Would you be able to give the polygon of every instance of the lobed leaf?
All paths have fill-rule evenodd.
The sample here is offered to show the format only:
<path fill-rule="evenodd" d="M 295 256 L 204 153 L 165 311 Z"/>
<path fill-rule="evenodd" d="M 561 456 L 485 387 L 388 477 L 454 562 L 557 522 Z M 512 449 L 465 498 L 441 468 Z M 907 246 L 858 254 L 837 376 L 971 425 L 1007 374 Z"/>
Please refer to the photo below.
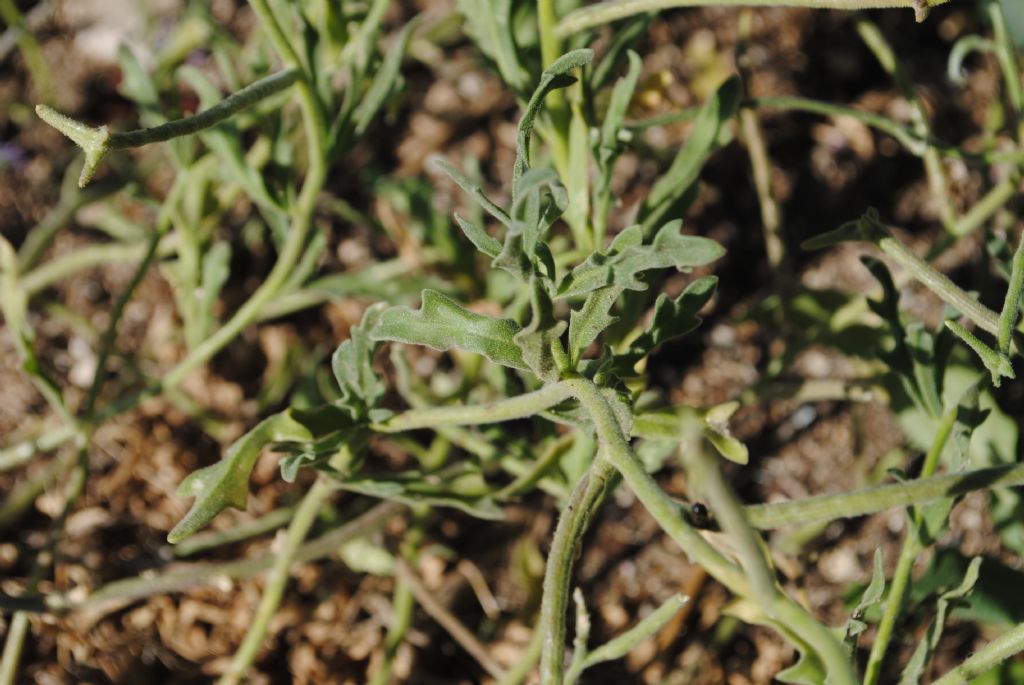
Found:
<path fill-rule="evenodd" d="M 341 399 L 338 404 L 349 412 L 352 419 L 367 419 L 370 410 L 376 406 L 386 389 L 384 383 L 372 368 L 373 357 L 378 345 L 376 340 L 372 338 L 371 333 L 387 308 L 383 305 L 379 304 L 367 309 L 360 324 L 351 329 L 349 339 L 341 343 L 332 356 L 332 369 L 341 392 Z"/>
<path fill-rule="evenodd" d="M 874 557 L 872 576 L 868 585 L 862 594 L 859 602 L 852 612 L 844 628 L 845 641 L 852 655 L 856 648 L 857 637 L 867 629 L 868 624 L 862 620 L 865 614 L 872 608 L 881 603 L 885 588 L 885 578 L 882 553 L 880 549 L 876 549 Z"/>
<path fill-rule="evenodd" d="M 575 79 L 568 75 L 569 72 L 590 63 L 593 58 L 593 50 L 583 48 L 571 51 L 558 58 L 542 73 L 540 81 L 529 101 L 519 122 L 517 130 L 516 158 L 513 173 L 513 199 L 520 178 L 525 174 L 530 165 L 530 143 L 535 119 L 547 94 L 553 90 L 567 87 L 575 82 Z"/>
<path fill-rule="evenodd" d="M 959 586 L 944 593 L 939 597 L 936 603 L 936 614 L 902 673 L 899 685 L 915 685 L 919 683 L 924 674 L 925 668 L 941 637 L 947 616 L 952 607 L 963 601 L 965 597 L 971 593 L 978 579 L 982 557 L 978 556 L 973 558 Z"/>
<path fill-rule="evenodd" d="M 660 295 L 654 307 L 654 314 L 650 327 L 631 345 L 631 353 L 646 355 L 663 343 L 691 332 L 699 326 L 702 320 L 697 314 L 711 298 L 717 285 L 718 277 L 708 276 L 693 281 L 676 299 L 670 300 L 666 294 Z"/>
<path fill-rule="evenodd" d="M 520 330 L 518 325 L 510 319 L 499 319 L 470 312 L 450 298 L 436 291 L 424 290 L 422 296 L 422 308 L 416 311 L 406 307 L 392 307 L 383 311 L 369 333 L 371 339 L 377 341 L 392 341 L 426 346 L 442 351 L 457 348 L 481 354 L 496 363 L 514 368 L 528 369 L 520 351 L 513 338 Z"/>
<path fill-rule="evenodd" d="M 181 497 L 195 497 L 194 501 L 189 511 L 167 536 L 168 541 L 174 544 L 199 531 L 211 522 L 216 516 L 229 507 L 244 509 L 247 501 L 250 475 L 257 459 L 265 447 L 275 442 L 311 440 L 313 436 L 308 427 L 295 419 L 289 410 L 268 417 L 232 444 L 223 459 L 215 464 L 192 472 L 180 484 L 177 494 Z"/>
<path fill-rule="evenodd" d="M 725 251 L 716 241 L 701 237 L 680 234 L 681 220 L 675 220 L 662 227 L 649 245 L 636 244 L 636 239 L 642 235 L 640 227 L 632 227 L 621 240 L 617 239 L 611 249 L 617 251 L 610 255 L 594 254 L 565 277 L 559 287 L 559 298 L 566 298 L 580 296 L 606 286 L 614 285 L 631 290 L 644 290 L 647 286 L 639 277 L 643 272 L 673 267 L 681 271 L 694 267 L 706 265 L 722 256 Z"/>

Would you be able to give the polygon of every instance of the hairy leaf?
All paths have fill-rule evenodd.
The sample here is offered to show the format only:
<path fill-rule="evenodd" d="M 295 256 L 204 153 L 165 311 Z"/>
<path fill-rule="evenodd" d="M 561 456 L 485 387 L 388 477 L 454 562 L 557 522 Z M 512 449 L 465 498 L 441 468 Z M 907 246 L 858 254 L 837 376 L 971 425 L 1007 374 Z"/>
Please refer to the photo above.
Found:
<path fill-rule="evenodd" d="M 520 64 L 516 51 L 511 23 L 511 0 L 458 0 L 458 8 L 465 18 L 467 32 L 473 36 L 478 47 L 495 62 L 504 82 L 516 90 L 522 90 L 526 84 L 526 72 Z"/>
<path fill-rule="evenodd" d="M 466 220 L 461 217 L 456 213 L 454 217 L 457 223 L 467 237 L 479 251 L 490 257 L 494 258 L 498 256 L 502 248 L 502 244 L 496 239 L 489 235 L 485 230 Z"/>
<path fill-rule="evenodd" d="M 189 511 L 168 535 L 168 541 L 174 544 L 204 528 L 215 517 L 228 507 L 244 509 L 248 496 L 250 474 L 263 448 L 275 442 L 286 441 L 307 441 L 313 437 L 308 427 L 293 418 L 289 410 L 267 418 L 232 444 L 223 459 L 215 464 L 192 472 L 180 484 L 178 491 L 179 497 L 194 497 L 195 501 Z"/>
<path fill-rule="evenodd" d="M 374 408 L 386 389 L 384 383 L 372 368 L 373 355 L 379 345 L 370 335 L 386 309 L 382 304 L 367 309 L 360 324 L 351 329 L 349 339 L 341 343 L 332 356 L 332 369 L 342 395 L 339 405 L 349 412 L 353 420 L 368 419 L 370 409 Z"/>
<path fill-rule="evenodd" d="M 690 598 L 677 594 L 668 599 L 633 627 L 601 646 L 587 654 L 582 666 L 582 670 L 603 662 L 619 659 L 623 657 L 642 642 L 655 636 L 668 621 L 672 619 L 687 602 Z"/>
<path fill-rule="evenodd" d="M 525 110 L 520 119 L 517 131 L 516 159 L 513 171 L 513 199 L 520 179 L 530 167 L 530 143 L 535 119 L 547 94 L 553 90 L 566 87 L 575 82 L 574 78 L 567 76 L 569 72 L 590 63 L 593 58 L 593 50 L 583 48 L 571 51 L 558 58 L 542 73 L 540 81 L 529 101 Z"/>
<path fill-rule="evenodd" d="M 511 220 L 507 213 L 486 196 L 482 188 L 471 180 L 442 158 L 435 158 L 435 164 L 454 181 L 457 185 L 494 218 L 507 227 L 511 227 Z"/>
<path fill-rule="evenodd" d="M 529 324 L 514 335 L 513 340 L 521 351 L 523 360 L 538 377 L 548 381 L 557 379 L 558 371 L 552 353 L 552 346 L 560 344 L 558 341 L 566 326 L 565 322 L 556 320 L 553 314 L 551 300 L 540 278 L 534 277 L 531 281 L 531 319 Z"/>
<path fill-rule="evenodd" d="M 609 312 L 624 289 L 620 286 L 612 285 L 601 288 L 590 293 L 581 307 L 576 310 L 572 310 L 570 314 L 569 335 L 568 341 L 571 366 L 575 367 L 583 353 L 590 345 L 605 329 L 616 321 L 617 317 L 612 316 Z"/>
<path fill-rule="evenodd" d="M 729 419 L 739 406 L 739 402 L 729 402 L 709 408 L 703 414 L 704 429 L 703 433 L 705 437 L 723 457 L 735 463 L 746 465 L 749 460 L 749 450 L 744 444 L 731 435 L 728 424 Z"/>
<path fill-rule="evenodd" d="M 632 290 L 644 290 L 648 286 L 638 277 L 644 272 L 672 267 L 683 270 L 708 264 L 724 255 L 724 248 L 714 241 L 703 237 L 681 235 L 680 230 L 682 222 L 677 220 L 668 223 L 660 229 L 652 242 L 647 245 L 631 244 L 639 232 L 638 228 L 629 229 L 629 246 L 611 255 L 594 254 L 565 277 L 559 287 L 559 298 L 566 298 L 580 296 L 606 286 L 613 285 Z"/>
<path fill-rule="evenodd" d="M 708 276 L 698 279 L 690 284 L 675 300 L 671 300 L 664 294 L 660 295 L 654 307 L 654 314 L 650 327 L 631 345 L 631 351 L 635 354 L 646 355 L 663 343 L 692 331 L 700 325 L 701 319 L 697 313 L 710 299 L 717 285 L 718 277 Z"/>
<path fill-rule="evenodd" d="M 470 312 L 450 298 L 434 290 L 424 290 L 422 296 L 422 308 L 415 311 L 407 307 L 392 307 L 383 311 L 370 332 L 370 339 L 377 341 L 393 341 L 428 346 L 445 352 L 453 347 L 481 354 L 497 364 L 522 369 L 529 368 L 513 339 L 520 327 L 511 319 L 499 319 Z"/>

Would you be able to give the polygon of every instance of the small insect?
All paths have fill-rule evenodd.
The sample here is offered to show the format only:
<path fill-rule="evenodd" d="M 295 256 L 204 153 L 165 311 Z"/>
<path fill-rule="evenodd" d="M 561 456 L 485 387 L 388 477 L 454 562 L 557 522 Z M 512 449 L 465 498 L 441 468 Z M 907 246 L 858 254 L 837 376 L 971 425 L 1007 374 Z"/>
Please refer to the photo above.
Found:
<path fill-rule="evenodd" d="M 690 508 L 691 522 L 694 527 L 701 529 L 709 529 L 713 527 L 713 523 L 709 512 L 706 506 L 700 502 L 693 502 Z"/>

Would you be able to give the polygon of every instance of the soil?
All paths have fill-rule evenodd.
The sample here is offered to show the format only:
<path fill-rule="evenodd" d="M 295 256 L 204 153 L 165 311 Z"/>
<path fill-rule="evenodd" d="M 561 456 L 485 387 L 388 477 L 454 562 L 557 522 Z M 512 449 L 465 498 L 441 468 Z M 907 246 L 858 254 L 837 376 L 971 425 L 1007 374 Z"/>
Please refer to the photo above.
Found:
<path fill-rule="evenodd" d="M 741 399 L 732 431 L 751 447 L 751 465 L 728 472 L 744 501 L 757 502 L 844 490 L 870 474 L 905 439 L 884 401 L 750 399 L 750 391 L 793 334 L 758 313 L 775 283 L 765 252 L 759 206 L 745 149 L 735 142 L 715 155 L 704 170 L 701 196 L 686 219 L 687 230 L 722 242 L 729 254 L 713 267 L 721 285 L 699 331 L 658 351 L 650 365 L 651 380 L 671 401 L 706 406 Z M 98 428 L 89 455 L 90 477 L 57 551 L 54 575 L 39 590 L 86 594 L 116 580 L 274 553 L 273 535 L 222 547 L 187 561 L 176 559 L 164 538 L 188 506 L 174 491 L 188 472 L 219 459 L 223 446 L 259 420 L 261 382 L 294 345 L 321 357 L 342 340 L 367 303 L 345 301 L 252 328 L 183 387 L 203 409 L 204 422 L 166 398 L 154 399 Z M 745 626 L 729 618 L 729 596 L 668 539 L 624 487 L 605 504 L 584 541 L 576 578 L 593 613 L 592 646 L 620 633 L 676 592 L 691 596 L 686 612 L 622 660 L 588 670 L 585 683 L 762 684 L 794 660 L 793 650 L 767 629 Z M 861 246 L 806 254 L 800 242 L 858 216 L 871 205 L 921 252 L 942 232 L 920 161 L 882 135 L 854 122 L 770 110 L 762 115 L 793 284 L 868 293 L 875 284 L 859 261 Z M 222 672 L 249 625 L 264 581 L 219 577 L 210 583 L 58 616 L 34 615 L 19 682 L 66 683 L 204 682 Z M 384 224 L 395 211 L 360 188 L 368 173 L 425 179 L 436 187 L 435 206 L 447 212 L 464 204 L 452 182 L 425 163 L 432 154 L 478 159 L 495 190 L 509 183 L 517 104 L 468 41 L 458 41 L 437 62 L 410 61 L 403 101 L 328 184 L 328 190 Z M 436 510 L 425 521 L 426 550 L 416 572 L 441 602 L 483 641 L 494 660 L 508 666 L 523 658 L 537 601 L 536 584 L 557 514 L 552 498 L 535 494 L 509 509 L 503 523 L 482 522 L 450 510 Z M 299 566 L 259 658 L 254 682 L 362 683 L 382 657 L 394 580 L 358 572 L 333 556 Z M 795 94 L 891 114 L 905 112 L 906 104 L 857 36 L 848 13 L 779 9 L 755 11 L 746 69 L 750 97 Z M 968 85 L 955 88 L 944 75 L 952 42 L 981 28 L 969 2 L 935 9 L 926 24 L 916 25 L 911 12 L 871 12 L 928 104 L 937 137 L 962 146 L 975 142 L 1000 83 L 991 58 L 970 59 Z M 57 201 L 64 168 L 78 164 L 67 142 L 28 113 L 37 96 L 16 50 L 0 66 L 0 140 L 15 162 L 0 165 L 0 230 L 16 247 Z M 638 119 L 697 104 L 734 64 L 738 10 L 672 10 L 653 22 L 640 46 L 648 90 L 629 115 Z M 782 577 L 788 591 L 833 626 L 846 621 L 850 586 L 868 581 L 875 550 L 882 550 L 890 573 L 902 539 L 904 512 L 892 511 L 827 528 L 787 560 Z M 94 361 L 91 341 L 132 272 L 131 264 L 84 270 L 47 291 L 40 301 L 64 306 L 59 311 L 33 307 L 39 357 L 76 407 L 82 401 Z M 131 125 L 132 110 L 116 93 L 118 68 L 80 36 L 96 22 L 59 10 L 37 30 L 65 110 L 92 120 Z M 172 289 L 159 269 L 152 269 L 133 298 L 120 330 L 114 367 L 122 385 L 170 367 L 183 353 Z M 395 662 L 395 680 L 411 684 L 491 682 L 477 662 L 420 609 Z M 0 530 L 0 591 L 16 596 L 63 503 L 63 488 L 51 482 L 19 520 Z M 7 445 L 40 426 L 57 424 L 20 369 L 10 330 L 0 328 L 0 443 Z M 221 515 L 212 528 L 225 531 L 296 500 L 310 482 L 305 473 L 294 486 L 281 482 L 273 455 L 266 455 L 254 473 L 248 509 Z M 1000 544 L 982 497 L 969 497 L 954 512 L 953 531 L 967 552 L 1014 558 Z M 395 251 L 365 226 L 331 223 L 320 217 L 332 242 L 327 271 Z M 781 377 L 788 382 L 856 376 L 855 364 L 830 347 L 810 347 L 788 364 Z M 658 169 L 646 156 L 626 155 L 615 183 L 626 210 L 644 194 Z M 991 637 L 953 620 L 929 674 L 940 673 Z M 222 305 L 229 312 L 270 268 L 269 254 L 255 254 L 234 266 Z M 956 162 L 948 164 L 958 208 L 971 205 L 985 186 L 978 169 Z M 78 218 L 62 231 L 44 259 L 52 259 L 103 239 Z M 946 271 L 980 269 L 981 241 L 968 237 L 946 255 Z M 680 125 L 650 129 L 643 144 L 664 157 L 684 140 L 689 128 Z M 60 454 L 0 474 L 0 493 L 42 475 Z M 937 323 L 942 303 L 910 285 L 903 301 L 915 316 Z M 393 550 L 409 524 L 407 512 L 392 516 L 370 541 Z M 394 27 L 414 11 L 451 12 L 446 0 L 418 0 L 388 16 Z M 216 1 L 215 11 L 242 32 L 251 20 L 243 7 Z M 687 494 L 681 469 L 672 463 L 657 476 L 669 493 Z M 882 682 L 894 682 L 914 643 L 900 640 Z M 353 498 L 336 500 L 334 516 L 343 521 L 366 508 Z M 1019 387 L 1004 398 L 1021 407 Z M 168 22 L 180 8 L 168 2 Z"/>

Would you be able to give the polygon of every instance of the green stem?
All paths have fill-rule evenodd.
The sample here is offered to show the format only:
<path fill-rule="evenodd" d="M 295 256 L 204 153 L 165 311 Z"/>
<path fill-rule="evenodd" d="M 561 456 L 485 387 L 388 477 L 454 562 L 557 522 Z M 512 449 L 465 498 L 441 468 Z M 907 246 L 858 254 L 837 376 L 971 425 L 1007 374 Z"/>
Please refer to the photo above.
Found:
<path fill-rule="evenodd" d="M 228 322 L 191 351 L 189 355 L 165 375 L 160 385 L 163 390 L 177 386 L 195 369 L 206 362 L 239 334 L 281 290 L 301 256 L 311 224 L 317 197 L 326 180 L 326 155 L 329 148 L 326 122 L 313 85 L 308 76 L 296 81 L 307 139 L 309 168 L 293 210 L 293 218 L 285 244 L 270 274 Z M 281 57 L 290 68 L 283 73 L 293 73 L 296 80 L 300 74 L 301 62 L 287 40 L 265 0 L 251 0 L 251 5 L 270 35 Z"/>
<path fill-rule="evenodd" d="M 265 641 L 270 621 L 277 611 L 284 593 L 296 555 L 323 506 L 335 488 L 326 478 L 319 478 L 303 498 L 289 526 L 282 547 L 275 552 L 273 565 L 267 578 L 265 588 L 259 605 L 242 642 L 235 654 L 227 670 L 218 681 L 220 685 L 234 685 L 241 681 Z"/>
<path fill-rule="evenodd" d="M 574 393 L 592 417 L 602 452 L 617 470 L 648 512 L 691 558 L 711 575 L 737 595 L 753 599 L 751 586 L 743 572 L 718 552 L 681 516 L 675 503 L 656 483 L 630 448 L 619 426 L 613 410 L 595 384 L 583 378 L 565 381 L 573 387 Z M 768 614 L 805 640 L 822 660 L 828 670 L 830 681 L 834 685 L 855 685 L 856 678 L 843 645 L 826 627 L 784 593 L 776 592 Z"/>
<path fill-rule="evenodd" d="M 36 454 L 52 451 L 77 435 L 77 427 L 65 423 L 59 426 L 43 432 L 35 437 L 0 449 L 0 472 L 11 470 L 32 459 Z"/>
<path fill-rule="evenodd" d="M 530 642 L 515 664 L 509 667 L 504 678 L 499 681 L 499 685 L 521 685 L 528 677 L 533 667 L 539 659 L 542 650 L 543 638 L 542 631 L 538 628 L 533 631 Z"/>
<path fill-rule="evenodd" d="M 371 429 L 378 432 L 391 433 L 431 427 L 439 425 L 475 425 L 501 422 L 529 417 L 573 396 L 572 386 L 567 382 L 559 382 L 547 385 L 536 391 L 506 399 L 477 405 L 410 409 L 381 423 L 373 425 Z"/>
<path fill-rule="evenodd" d="M 1013 332 L 1016 326 L 1020 311 L 1022 298 L 1024 294 L 1024 235 L 1023 233 L 1012 261 L 1011 276 L 1001 312 L 999 316 L 997 341 L 999 351 L 1005 355 L 1009 355 Z"/>
<path fill-rule="evenodd" d="M 616 472 L 613 467 L 600 452 L 587 473 L 582 477 L 573 490 L 559 518 L 551 545 L 545 570 L 540 618 L 538 630 L 542 633 L 540 674 L 542 685 L 563 685 L 566 627 L 566 615 L 571 588 L 571 573 L 576 550 L 587 528 L 592 515 L 605 495 L 608 481 Z"/>
<path fill-rule="evenodd" d="M 830 495 L 826 495 L 779 503 L 745 506 L 747 518 L 755 528 L 765 530 L 796 524 L 822 522 L 862 516 L 897 507 L 966 494 L 976 490 L 1024 486 L 1024 465 L 1015 464 L 918 479 L 908 483 L 895 483 Z"/>
<path fill-rule="evenodd" d="M 962 663 L 940 678 L 934 681 L 932 685 L 965 685 L 973 679 L 981 675 L 1010 657 L 1024 650 L 1024 622 L 1013 629 L 994 640 L 975 653 Z"/>
<path fill-rule="evenodd" d="M 47 61 L 38 40 L 26 24 L 24 17 L 13 0 L 0 0 L 0 17 L 7 26 L 19 32 L 17 36 L 17 43 L 23 59 L 40 97 L 47 101 L 53 101 L 56 91 L 52 74 L 52 70 Z"/>
<path fill-rule="evenodd" d="M 571 117 L 564 92 L 560 89 L 555 89 L 546 96 L 546 107 L 550 121 L 550 126 L 542 126 L 538 129 L 550 145 L 553 164 L 564 184 L 569 185 L 570 146 L 568 131 Z M 561 39 L 556 32 L 557 19 L 553 0 L 537 0 L 537 17 L 543 66 L 547 68 L 562 55 Z M 578 229 L 574 222 L 572 228 L 575 236 Z"/>
<path fill-rule="evenodd" d="M 735 546 L 737 555 L 750 582 L 752 591 L 751 598 L 760 603 L 763 610 L 770 615 L 773 602 L 779 592 L 775 580 L 775 574 L 766 557 L 766 549 L 759 535 L 750 525 L 736 496 L 726 482 L 715 460 L 703 447 L 701 435 L 697 433 L 686 438 L 683 443 L 682 454 L 690 482 L 688 490 L 705 498 L 721 527 Z"/>
<path fill-rule="evenodd" d="M 155 127 L 125 132 L 110 132 L 106 126 L 90 127 L 45 105 L 37 105 L 36 110 L 39 117 L 75 142 L 85 151 L 86 161 L 79 179 L 79 187 L 84 188 L 91 178 L 101 160 L 112 150 L 137 147 L 193 134 L 211 127 L 258 102 L 284 90 L 299 81 L 302 73 L 298 68 L 289 68 L 261 79 L 227 97 L 208 109 L 191 116 L 165 123 Z"/>
<path fill-rule="evenodd" d="M 84 190 L 79 189 L 73 175 L 68 171 L 62 184 L 59 202 L 40 222 L 29 231 L 24 241 L 18 250 L 18 269 L 23 273 L 33 266 L 61 229 L 65 227 L 79 209 L 89 204 L 105 198 L 122 189 L 125 185 L 124 181 L 115 178 L 107 179 L 92 185 Z"/>
<path fill-rule="evenodd" d="M 558 35 L 564 37 L 639 14 L 677 8 L 704 6 L 733 7 L 800 7 L 822 9 L 861 10 L 883 8 L 904 8 L 918 11 L 922 5 L 916 0 L 619 0 L 613 3 L 598 3 L 571 12 L 562 19 L 557 28 Z M 933 8 L 950 0 L 927 0 L 924 6 Z"/>
<path fill-rule="evenodd" d="M 990 189 L 963 215 L 958 220 L 953 233 L 954 237 L 962 237 L 974 231 L 987 221 L 1018 193 L 1017 189 L 1021 180 L 1019 174 L 1015 173 Z"/>
<path fill-rule="evenodd" d="M 153 233 L 145 256 L 112 309 L 109 323 L 101 339 L 97 362 L 92 381 L 77 421 L 72 418 L 67 425 L 75 428 L 77 435 L 77 459 L 65 491 L 65 502 L 61 512 L 52 524 L 47 547 L 37 555 L 28 582 L 28 592 L 33 592 L 53 563 L 57 548 L 65 532 L 65 525 L 85 487 L 88 475 L 88 446 L 92 432 L 88 425 L 91 420 L 96 400 L 107 376 L 106 365 L 115 342 L 119 322 L 126 306 L 151 265 L 165 226 Z M 6 676 L 14 677 L 22 648 L 19 643 L 25 639 L 27 622 L 17 620 L 24 615 L 20 613 L 15 616 L 15 628 L 10 631 L 5 645 L 3 662 L 0 666 L 0 683 L 7 684 Z"/>
<path fill-rule="evenodd" d="M 144 256 L 147 247 L 143 244 L 130 244 L 114 243 L 86 246 L 46 262 L 24 276 L 22 280 L 22 287 L 28 296 L 36 294 L 48 287 L 82 270 L 115 262 L 135 262 Z"/>
<path fill-rule="evenodd" d="M 930 141 L 923 140 L 905 126 L 883 115 L 847 106 L 833 104 L 799 96 L 775 96 L 748 99 L 743 105 L 761 109 L 778 109 L 788 111 L 798 111 L 832 117 L 851 117 L 872 128 L 892 136 L 914 155 L 922 156 Z"/>
<path fill-rule="evenodd" d="M 896 621 L 901 613 L 913 566 L 924 547 L 920 533 L 922 522 L 920 509 L 916 509 L 908 523 L 900 555 L 890 583 L 889 593 L 865 669 L 864 685 L 875 685 L 881 673 L 882 663 L 891 640 Z M 937 429 L 936 436 L 926 456 L 920 477 L 927 478 L 933 476 L 941 455 L 952 432 L 958 412 L 956 407 L 944 415 Z"/>
<path fill-rule="evenodd" d="M 416 603 L 412 584 L 405 578 L 396 573 L 395 577 L 390 624 L 384 642 L 384 656 L 378 668 L 369 681 L 368 685 L 387 685 L 391 682 L 394 660 L 411 626 Z M 401 545 L 400 555 L 408 564 L 414 564 L 422 541 L 424 516 L 416 514 L 412 524 Z"/>
<path fill-rule="evenodd" d="M 1018 119 L 1024 112 L 1024 89 L 1021 82 L 1021 73 L 1015 44 L 1007 29 L 1001 6 L 997 0 L 987 0 L 986 8 L 993 26 L 995 53 L 1003 75 L 1008 98 L 1013 109 L 1013 118 Z"/>
<path fill-rule="evenodd" d="M 915 279 L 919 281 L 946 303 L 954 307 L 981 328 L 994 335 L 998 335 L 999 325 L 999 318 L 997 314 L 983 305 L 956 285 L 947 277 L 917 255 L 901 242 L 893 237 L 885 230 L 875 242 L 881 250 L 909 272 Z"/>

